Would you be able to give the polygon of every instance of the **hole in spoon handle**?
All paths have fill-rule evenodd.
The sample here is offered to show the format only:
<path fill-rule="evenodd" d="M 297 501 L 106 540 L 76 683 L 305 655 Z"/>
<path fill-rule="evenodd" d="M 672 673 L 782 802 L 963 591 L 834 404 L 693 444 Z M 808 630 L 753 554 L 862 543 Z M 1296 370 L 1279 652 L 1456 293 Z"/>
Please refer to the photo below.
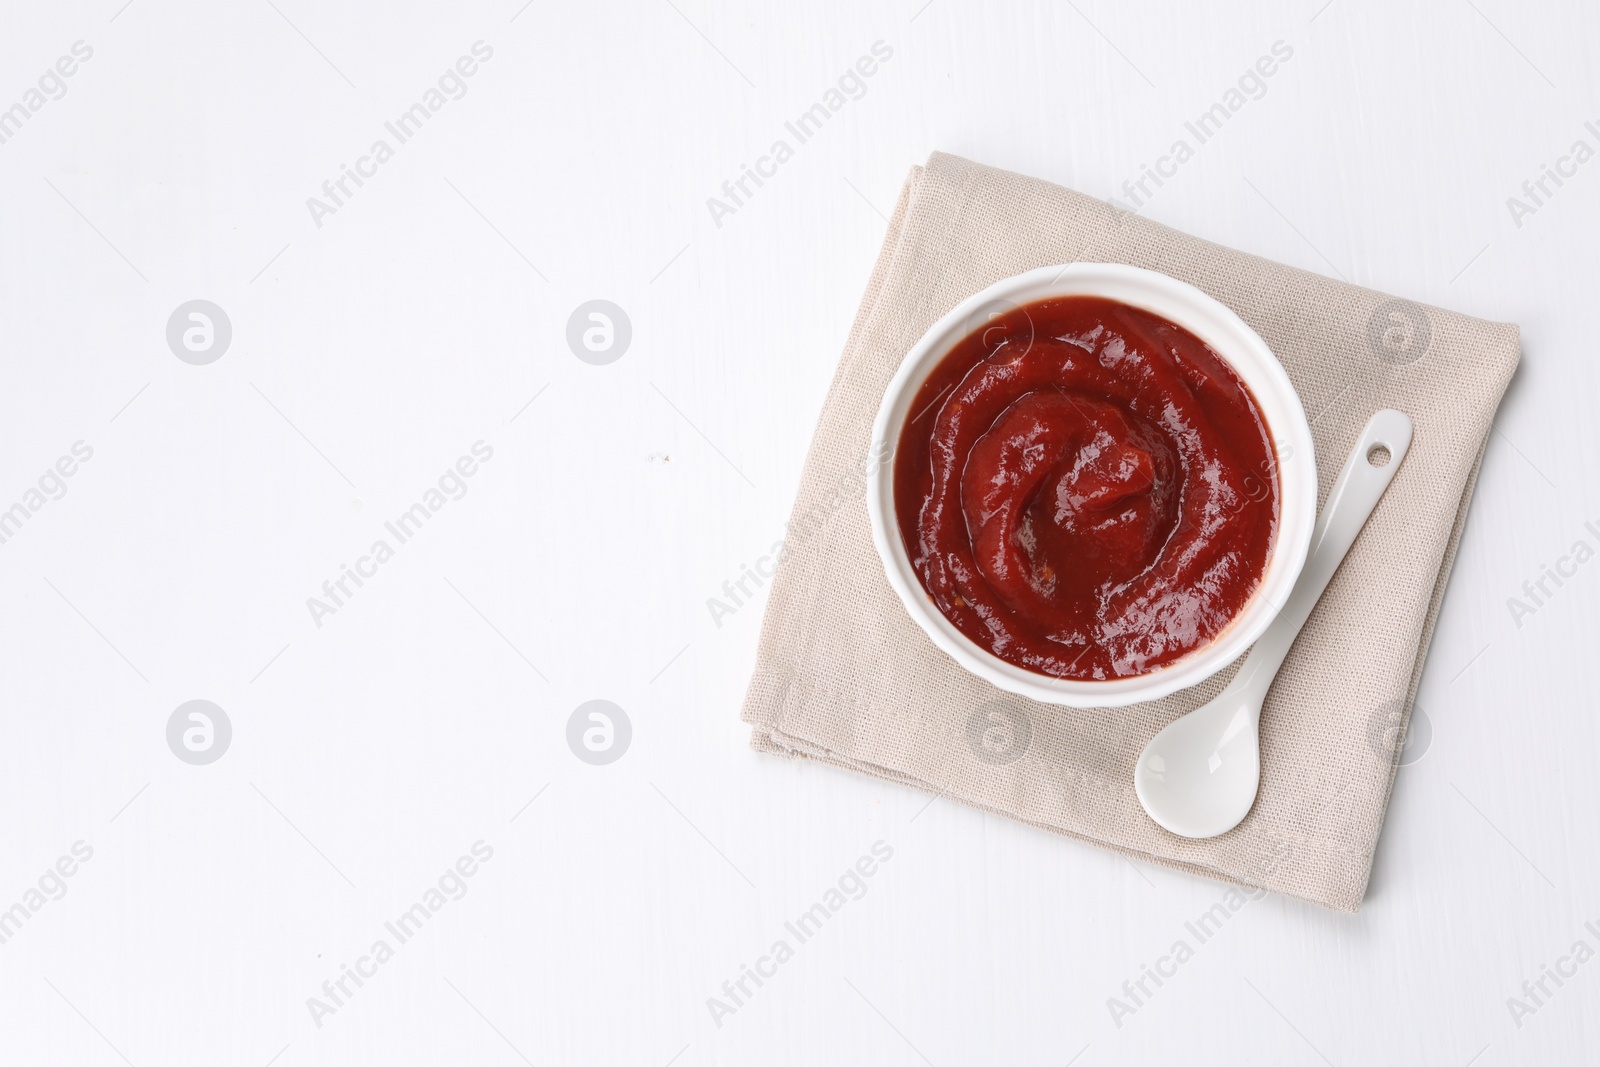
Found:
<path fill-rule="evenodd" d="M 1397 472 L 1409 448 L 1412 437 L 1412 422 L 1403 412 L 1384 408 L 1371 417 L 1355 443 L 1317 520 L 1307 561 L 1295 590 L 1322 575 L 1315 592 L 1319 596 Z"/>

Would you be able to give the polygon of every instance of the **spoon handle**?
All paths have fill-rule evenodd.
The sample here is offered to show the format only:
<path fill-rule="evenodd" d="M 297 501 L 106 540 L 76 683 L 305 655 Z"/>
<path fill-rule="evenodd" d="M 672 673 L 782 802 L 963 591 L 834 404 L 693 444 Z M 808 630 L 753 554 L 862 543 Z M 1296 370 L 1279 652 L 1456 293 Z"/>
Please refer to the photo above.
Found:
<path fill-rule="evenodd" d="M 1374 414 L 1358 438 L 1337 479 L 1316 522 L 1306 562 L 1295 585 L 1264 635 L 1256 642 L 1229 689 L 1235 691 L 1257 686 L 1268 687 L 1298 634 L 1405 457 L 1412 439 L 1412 422 L 1404 413 L 1386 408 Z M 1386 448 L 1389 457 L 1380 467 L 1372 462 L 1372 454 Z M 1258 699 L 1255 714 L 1259 716 L 1260 703 Z"/>

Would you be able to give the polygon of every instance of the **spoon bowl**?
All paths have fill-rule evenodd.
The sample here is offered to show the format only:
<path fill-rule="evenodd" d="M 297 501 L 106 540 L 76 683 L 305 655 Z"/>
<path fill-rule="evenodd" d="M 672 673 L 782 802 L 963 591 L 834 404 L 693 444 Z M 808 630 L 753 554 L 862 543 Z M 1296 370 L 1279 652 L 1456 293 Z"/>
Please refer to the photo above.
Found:
<path fill-rule="evenodd" d="M 1178 835 L 1194 838 L 1214 837 L 1240 823 L 1253 804 L 1259 784 L 1259 750 L 1255 720 L 1258 710 L 1245 694 L 1233 693 L 1229 699 L 1215 701 L 1175 721 L 1152 740 L 1141 755 L 1135 786 L 1140 802 L 1158 823 Z"/>

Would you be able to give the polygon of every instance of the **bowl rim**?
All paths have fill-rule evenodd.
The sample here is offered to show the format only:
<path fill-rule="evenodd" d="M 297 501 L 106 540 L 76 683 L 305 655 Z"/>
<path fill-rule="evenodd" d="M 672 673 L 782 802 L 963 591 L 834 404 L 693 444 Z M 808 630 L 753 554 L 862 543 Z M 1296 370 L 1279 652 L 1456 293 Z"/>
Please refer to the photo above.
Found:
<path fill-rule="evenodd" d="M 912 618 L 936 645 L 966 670 L 1001 689 L 1045 703 L 1083 708 L 1118 707 L 1158 699 L 1206 680 L 1243 655 L 1263 633 L 1289 595 L 1305 562 L 1315 521 L 1318 483 L 1311 429 L 1299 397 L 1281 363 L 1258 334 L 1233 311 L 1195 286 L 1155 271 L 1116 263 L 1072 263 L 1037 268 L 1000 280 L 967 298 L 938 319 L 908 352 L 887 387 L 871 431 L 866 496 L 874 543 L 890 584 Z M 1211 347 L 1245 381 L 1262 413 L 1273 447 L 1280 494 L 1279 525 L 1261 583 L 1229 623 L 1212 641 L 1147 674 L 1103 681 L 1058 679 L 1004 661 L 959 631 L 933 603 L 911 565 L 901 534 L 893 498 L 895 451 L 911 400 L 934 367 L 993 305 L 1007 309 L 1058 296 L 1099 296 L 1139 307 L 1184 327 Z"/>

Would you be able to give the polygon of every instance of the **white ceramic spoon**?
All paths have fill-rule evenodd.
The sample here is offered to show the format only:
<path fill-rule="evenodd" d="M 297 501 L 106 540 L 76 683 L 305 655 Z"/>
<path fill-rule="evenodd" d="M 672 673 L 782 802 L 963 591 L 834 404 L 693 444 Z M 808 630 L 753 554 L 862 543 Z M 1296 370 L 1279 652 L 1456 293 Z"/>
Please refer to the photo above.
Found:
<path fill-rule="evenodd" d="M 1262 704 L 1280 666 L 1300 630 L 1406 455 L 1412 436 L 1412 421 L 1398 410 L 1377 411 L 1366 426 L 1341 471 L 1314 528 L 1308 557 L 1292 592 L 1263 636 L 1255 644 L 1235 677 L 1217 698 L 1168 725 L 1147 744 L 1136 765 L 1135 782 L 1138 799 L 1154 821 L 1173 833 L 1190 838 L 1212 838 L 1233 829 L 1252 808 L 1259 784 L 1258 728 Z M 1387 463 L 1375 466 L 1371 458 L 1382 458 L 1380 447 L 1388 451 Z"/>

